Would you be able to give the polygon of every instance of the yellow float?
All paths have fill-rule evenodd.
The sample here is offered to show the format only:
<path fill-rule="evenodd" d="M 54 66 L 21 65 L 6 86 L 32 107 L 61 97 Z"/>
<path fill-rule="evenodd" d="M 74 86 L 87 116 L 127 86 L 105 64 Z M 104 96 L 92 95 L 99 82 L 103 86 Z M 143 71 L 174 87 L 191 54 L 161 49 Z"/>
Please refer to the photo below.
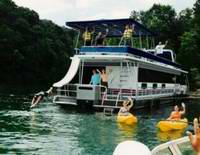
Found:
<path fill-rule="evenodd" d="M 161 142 L 165 142 L 177 139 L 182 137 L 184 133 L 184 129 L 182 130 L 173 130 L 164 132 L 160 131 L 157 132 L 157 136 L 158 138 Z"/>
<path fill-rule="evenodd" d="M 137 117 L 136 117 L 130 113 L 127 115 L 118 115 L 117 118 L 117 122 L 119 123 L 123 123 L 129 125 L 133 125 L 131 124 L 137 123 Z"/>
<path fill-rule="evenodd" d="M 170 121 L 171 120 L 166 120 L 158 122 L 157 126 L 160 130 L 164 132 L 174 130 L 180 130 L 185 129 L 188 125 L 188 121 L 185 117 L 184 119 L 176 120 L 178 121 L 174 120 Z"/>

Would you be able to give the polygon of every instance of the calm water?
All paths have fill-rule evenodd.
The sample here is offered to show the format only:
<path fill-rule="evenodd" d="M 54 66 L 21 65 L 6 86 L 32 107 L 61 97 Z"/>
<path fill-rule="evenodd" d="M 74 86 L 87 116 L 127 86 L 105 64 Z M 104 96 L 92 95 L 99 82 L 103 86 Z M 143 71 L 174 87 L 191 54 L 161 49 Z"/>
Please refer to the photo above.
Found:
<path fill-rule="evenodd" d="M 161 133 L 154 127 L 159 120 L 167 118 L 172 108 L 172 106 L 163 107 L 152 112 L 147 111 L 137 112 L 136 114 L 139 118 L 139 123 L 134 126 L 121 126 L 115 122 L 115 116 L 110 117 L 106 117 L 101 113 L 91 113 L 93 114 L 80 113 L 75 110 L 65 109 L 48 101 L 42 103 L 36 108 L 32 110 L 29 109 L 30 103 L 28 98 L 23 96 L 17 97 L 15 96 L 5 97 L 0 96 L 0 154 L 40 154 L 49 155 L 53 154 L 76 155 L 111 155 L 114 149 L 119 142 L 126 140 L 137 140 L 144 143 L 151 148 L 165 141 L 181 137 L 186 134 L 183 132 Z M 195 102 L 186 103 L 189 114 L 187 116 L 191 121 L 193 116 L 199 116 L 200 112 L 200 105 Z"/>

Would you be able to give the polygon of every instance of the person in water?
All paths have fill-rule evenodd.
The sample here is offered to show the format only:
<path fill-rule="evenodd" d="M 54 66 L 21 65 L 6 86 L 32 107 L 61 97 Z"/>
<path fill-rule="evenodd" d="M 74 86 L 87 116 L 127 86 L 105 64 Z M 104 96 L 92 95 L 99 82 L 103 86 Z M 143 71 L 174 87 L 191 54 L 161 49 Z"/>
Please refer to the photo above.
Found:
<path fill-rule="evenodd" d="M 99 73 L 97 73 L 95 69 L 92 70 L 93 76 L 92 74 L 90 84 L 95 85 L 99 85 L 100 83 L 101 78 L 100 77 Z"/>
<path fill-rule="evenodd" d="M 191 132 L 188 131 L 186 132 L 190 140 L 192 146 L 195 152 L 196 150 L 197 154 L 198 155 L 200 155 L 200 130 L 198 120 L 196 117 L 193 121 L 194 135 L 195 133 L 194 137 Z"/>
<path fill-rule="evenodd" d="M 123 102 L 123 107 L 121 107 L 118 113 L 118 115 L 126 116 L 129 115 L 129 112 L 133 105 L 133 101 L 130 97 L 129 99 Z"/>
<path fill-rule="evenodd" d="M 180 111 L 178 106 L 176 104 L 174 107 L 174 111 L 172 111 L 170 117 L 166 120 L 180 120 L 183 114 L 184 116 L 185 112 L 185 105 L 183 102 L 182 105 L 183 110 L 181 111 Z"/>
<path fill-rule="evenodd" d="M 31 107 L 29 108 L 32 108 L 36 106 L 44 97 L 47 97 L 52 94 L 53 88 L 54 87 L 50 87 L 49 90 L 45 91 L 42 91 L 34 95 L 34 96 L 32 100 Z"/>

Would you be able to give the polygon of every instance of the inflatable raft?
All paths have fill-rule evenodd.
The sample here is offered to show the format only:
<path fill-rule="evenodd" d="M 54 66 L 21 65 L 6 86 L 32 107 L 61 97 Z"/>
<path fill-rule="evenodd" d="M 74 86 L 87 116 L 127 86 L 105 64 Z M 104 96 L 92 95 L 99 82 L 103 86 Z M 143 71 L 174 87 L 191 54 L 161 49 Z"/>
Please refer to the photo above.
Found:
<path fill-rule="evenodd" d="M 164 132 L 167 131 L 176 130 L 180 130 L 185 129 L 188 125 L 188 120 L 185 118 L 177 121 L 175 120 L 172 121 L 168 120 L 158 122 L 157 126 L 160 130 Z"/>
<path fill-rule="evenodd" d="M 136 117 L 130 113 L 128 113 L 130 114 L 125 116 L 121 115 L 118 115 L 117 118 L 117 122 L 119 123 L 123 123 L 129 125 L 136 123 L 137 123 L 137 117 Z"/>

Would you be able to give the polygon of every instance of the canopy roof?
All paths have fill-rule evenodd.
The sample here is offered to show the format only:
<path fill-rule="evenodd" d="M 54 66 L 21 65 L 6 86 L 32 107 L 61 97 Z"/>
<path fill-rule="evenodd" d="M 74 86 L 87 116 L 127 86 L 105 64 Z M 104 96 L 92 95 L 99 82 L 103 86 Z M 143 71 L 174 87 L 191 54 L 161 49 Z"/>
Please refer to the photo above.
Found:
<path fill-rule="evenodd" d="M 105 19 L 101 20 L 98 20 L 82 21 L 66 22 L 66 25 L 74 29 L 79 31 L 84 32 L 87 26 L 90 30 L 91 30 L 95 29 L 95 33 L 101 32 L 105 32 L 107 28 L 108 29 L 109 29 L 108 37 L 120 37 L 122 36 L 126 25 L 134 25 L 134 32 L 133 36 L 137 37 L 141 35 L 142 36 L 155 36 L 155 33 L 152 32 L 144 26 L 136 21 L 132 19 Z"/>

